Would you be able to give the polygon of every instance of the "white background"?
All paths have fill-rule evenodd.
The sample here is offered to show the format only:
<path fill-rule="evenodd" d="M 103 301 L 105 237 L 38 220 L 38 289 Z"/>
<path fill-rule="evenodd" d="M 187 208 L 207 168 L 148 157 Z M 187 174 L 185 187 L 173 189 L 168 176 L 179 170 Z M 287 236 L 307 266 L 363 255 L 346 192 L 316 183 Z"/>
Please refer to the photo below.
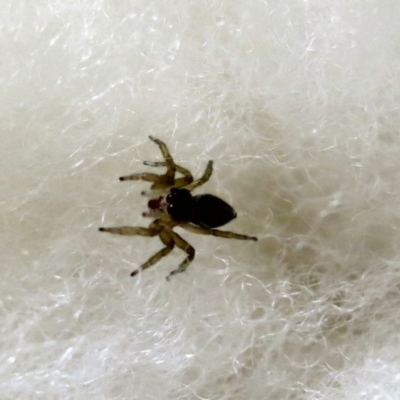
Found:
<path fill-rule="evenodd" d="M 395 0 L 282 1 L 106 0 L 61 1 L 2 0 L 0 18 L 0 164 L 0 322 L 0 399 L 207 399 L 211 400 L 400 399 L 400 252 L 400 112 L 400 3 Z M 239 218 L 223 228 L 259 237 L 259 242 L 242 242 L 179 232 L 196 248 L 196 258 L 187 271 L 166 283 L 165 277 L 185 256 L 177 249 L 151 269 L 133 279 L 128 275 L 162 246 L 158 238 L 123 237 L 98 233 L 98 226 L 145 225 L 146 200 L 139 195 L 149 184 L 117 181 L 119 176 L 148 170 L 141 161 L 161 159 L 158 148 L 147 139 L 149 134 L 165 140 L 177 162 L 190 169 L 197 178 L 211 158 L 215 161 L 213 178 L 198 191 L 217 194 L 235 207 Z"/>

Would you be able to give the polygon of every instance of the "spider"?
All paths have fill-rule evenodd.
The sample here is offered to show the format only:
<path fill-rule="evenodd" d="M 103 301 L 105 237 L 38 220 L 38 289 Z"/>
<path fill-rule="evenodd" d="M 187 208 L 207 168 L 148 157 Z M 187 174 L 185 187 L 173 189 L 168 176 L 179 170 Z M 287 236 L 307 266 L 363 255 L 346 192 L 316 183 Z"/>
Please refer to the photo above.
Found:
<path fill-rule="evenodd" d="M 150 192 L 142 192 L 142 194 L 152 197 L 148 203 L 149 211 L 142 214 L 142 216 L 156 218 L 147 228 L 124 226 L 120 227 L 98 228 L 102 232 L 131 236 L 138 235 L 150 237 L 158 236 L 165 246 L 137 269 L 132 272 L 130 276 L 135 276 L 142 270 L 149 268 L 171 252 L 175 246 L 186 252 L 187 256 L 178 267 L 165 278 L 169 281 L 173 275 L 184 272 L 195 257 L 195 249 L 172 229 L 178 226 L 194 233 L 233 239 L 258 241 L 256 237 L 243 235 L 228 231 L 222 231 L 215 229 L 229 222 L 237 216 L 233 208 L 223 200 L 211 194 L 206 194 L 193 196 L 191 192 L 209 180 L 213 169 L 213 162 L 209 161 L 201 179 L 194 180 L 192 174 L 185 168 L 175 163 L 165 143 L 160 140 L 150 136 L 150 140 L 157 144 L 164 158 L 163 162 L 151 162 L 145 161 L 144 165 L 152 167 L 167 167 L 166 173 L 161 175 L 150 173 L 141 173 L 120 177 L 119 181 L 131 181 L 140 180 L 147 181 L 152 183 Z M 183 176 L 175 178 L 176 172 Z"/>

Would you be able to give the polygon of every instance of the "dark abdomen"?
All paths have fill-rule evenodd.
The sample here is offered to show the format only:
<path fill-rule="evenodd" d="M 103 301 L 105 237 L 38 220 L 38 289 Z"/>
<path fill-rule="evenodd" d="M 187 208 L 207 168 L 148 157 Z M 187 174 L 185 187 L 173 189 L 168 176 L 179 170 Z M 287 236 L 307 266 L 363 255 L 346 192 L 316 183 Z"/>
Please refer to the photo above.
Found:
<path fill-rule="evenodd" d="M 191 222 L 199 226 L 206 228 L 215 228 L 226 224 L 236 217 L 236 213 L 232 207 L 220 198 L 209 194 L 193 196 L 193 217 Z"/>

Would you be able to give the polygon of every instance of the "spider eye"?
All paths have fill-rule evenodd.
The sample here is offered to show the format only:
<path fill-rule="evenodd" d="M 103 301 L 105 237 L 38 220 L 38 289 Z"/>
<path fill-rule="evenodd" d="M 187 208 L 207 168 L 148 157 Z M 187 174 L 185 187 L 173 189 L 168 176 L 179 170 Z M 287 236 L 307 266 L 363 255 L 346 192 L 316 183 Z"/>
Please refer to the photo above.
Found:
<path fill-rule="evenodd" d="M 176 188 L 172 188 L 169 193 L 166 197 L 166 200 L 168 203 L 172 201 L 174 197 L 179 196 L 179 190 L 179 189 Z M 180 189 L 181 190 L 185 190 L 184 189 Z"/>
<path fill-rule="evenodd" d="M 181 189 L 173 188 L 167 196 L 166 200 L 168 204 L 167 207 L 167 211 L 170 215 L 175 221 L 189 221 L 192 215 L 193 199 L 191 193 L 185 189 Z"/>

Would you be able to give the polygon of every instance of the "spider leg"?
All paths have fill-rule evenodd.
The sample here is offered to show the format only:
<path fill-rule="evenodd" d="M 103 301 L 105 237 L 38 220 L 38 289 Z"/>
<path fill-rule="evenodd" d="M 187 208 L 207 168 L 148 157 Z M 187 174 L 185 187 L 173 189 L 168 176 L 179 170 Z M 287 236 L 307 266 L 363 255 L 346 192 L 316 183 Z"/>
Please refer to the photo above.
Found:
<path fill-rule="evenodd" d="M 159 233 L 159 229 L 154 226 L 152 227 L 153 223 L 155 225 L 153 221 L 149 228 L 139 227 L 131 227 L 127 226 L 119 227 L 104 228 L 104 227 L 99 228 L 99 231 L 104 232 L 115 234 L 131 236 L 136 235 L 152 237 L 157 235 Z M 132 276 L 136 275 L 140 269 L 146 268 L 151 265 L 151 264 L 146 267 L 142 267 L 132 272 L 131 275 Z M 145 265 L 149 263 L 151 259 L 150 259 Z M 153 263 L 157 261 L 156 259 Z"/>
<path fill-rule="evenodd" d="M 164 161 L 158 162 L 159 161 L 154 162 L 150 161 L 143 161 L 143 163 L 145 166 L 156 167 L 165 167 L 167 165 Z"/>
<path fill-rule="evenodd" d="M 150 189 L 159 190 L 164 190 L 174 186 L 175 182 L 175 174 L 177 170 L 177 167 L 165 143 L 160 140 L 150 136 L 149 137 L 152 141 L 158 145 L 163 156 L 165 161 L 162 163 L 168 168 L 165 174 L 161 175 L 150 173 L 142 173 L 123 176 L 119 178 L 120 181 L 137 180 L 141 180 L 148 181 L 153 183 Z M 144 163 L 152 166 L 159 164 L 157 163 L 148 162 Z M 184 170 L 181 166 L 179 169 Z"/>
<path fill-rule="evenodd" d="M 176 171 L 184 176 L 181 178 L 175 179 L 174 187 L 181 187 L 190 184 L 194 180 L 192 175 L 189 170 L 183 167 L 176 164 L 175 165 Z M 147 166 L 156 167 L 165 167 L 167 166 L 166 162 L 156 162 L 144 161 L 143 164 Z"/>
<path fill-rule="evenodd" d="M 127 226 L 106 228 L 101 227 L 98 231 L 105 232 L 114 234 L 127 235 L 129 236 L 136 235 L 151 237 L 159 235 L 160 239 L 166 246 L 160 250 L 156 253 L 138 269 L 133 271 L 130 276 L 134 276 L 140 271 L 146 269 L 150 267 L 156 263 L 163 257 L 167 255 L 171 252 L 175 245 L 175 241 L 171 234 L 172 232 L 168 230 L 159 225 L 159 221 L 157 220 L 152 222 L 148 228 L 140 227 L 131 227 Z"/>
<path fill-rule="evenodd" d="M 195 181 L 185 186 L 185 190 L 186 189 L 190 191 L 202 185 L 209 180 L 212 174 L 213 168 L 213 162 L 214 161 L 210 160 L 207 165 L 202 177 Z"/>
<path fill-rule="evenodd" d="M 216 236 L 217 237 L 221 237 L 230 239 L 247 240 L 258 241 L 257 237 L 240 234 L 229 231 L 222 231 L 215 229 L 204 228 L 202 227 L 196 226 L 192 224 L 181 224 L 180 226 L 185 229 L 191 232 L 199 234 Z"/>
<path fill-rule="evenodd" d="M 153 223 L 152 223 L 149 228 L 139 227 L 121 226 L 123 227 L 112 227 L 108 228 L 102 227 L 99 228 L 99 231 L 103 232 L 107 232 L 113 234 L 117 234 L 121 235 L 132 236 L 136 235 L 152 237 L 157 235 L 160 231 L 156 227 L 152 227 Z"/>
<path fill-rule="evenodd" d="M 173 275 L 183 272 L 187 269 L 188 265 L 192 262 L 195 256 L 195 249 L 187 242 L 181 237 L 179 235 L 172 231 L 170 231 L 171 237 L 173 240 L 175 245 L 187 253 L 187 256 L 183 261 L 178 267 L 177 269 L 172 271 L 166 278 L 169 281 Z"/>
<path fill-rule="evenodd" d="M 158 162 L 144 161 L 143 164 L 147 166 L 154 167 L 166 167 L 167 165 L 168 164 L 164 161 Z M 190 177 L 193 179 L 192 175 L 189 170 L 177 164 L 175 164 L 176 171 L 182 174 L 183 175 Z"/>
<path fill-rule="evenodd" d="M 167 171 L 164 175 L 165 179 L 173 180 L 175 175 L 176 167 L 176 165 L 170 153 L 166 144 L 160 140 L 152 136 L 149 136 L 150 140 L 151 140 L 158 145 L 163 156 L 165 160 L 165 163 L 167 167 Z"/>
<path fill-rule="evenodd" d="M 153 255 L 152 257 L 138 268 L 131 273 L 131 277 L 136 275 L 141 271 L 146 269 L 150 267 L 156 263 L 162 258 L 168 255 L 173 249 L 175 245 L 173 238 L 171 236 L 168 231 L 160 231 L 159 234 L 160 239 L 166 246 Z"/>
<path fill-rule="evenodd" d="M 120 177 L 119 180 L 122 181 L 126 181 L 141 180 L 150 182 L 157 183 L 160 181 L 161 176 L 156 174 L 150 173 L 136 173 L 138 174 L 134 174 Z"/>

